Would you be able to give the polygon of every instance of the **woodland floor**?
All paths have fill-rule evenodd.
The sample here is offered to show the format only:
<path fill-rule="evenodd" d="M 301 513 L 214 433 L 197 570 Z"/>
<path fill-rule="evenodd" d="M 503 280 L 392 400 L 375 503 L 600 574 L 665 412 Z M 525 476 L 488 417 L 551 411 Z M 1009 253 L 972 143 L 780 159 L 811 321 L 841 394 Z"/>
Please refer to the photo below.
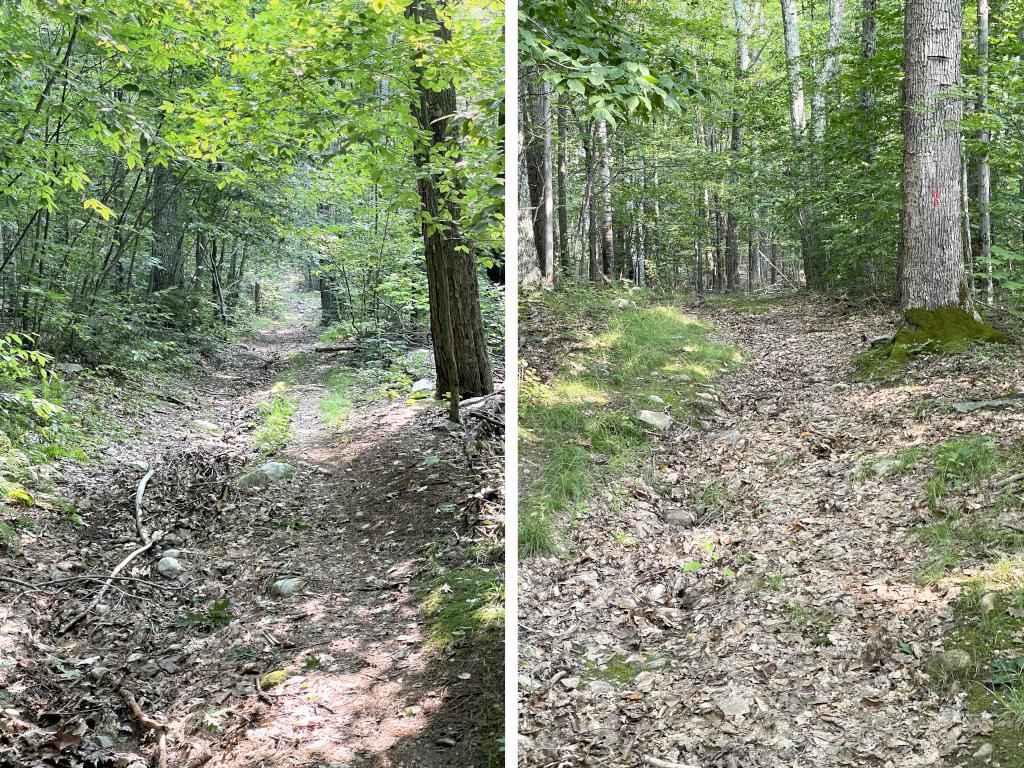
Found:
<path fill-rule="evenodd" d="M 1024 406 L 959 414 L 950 403 L 1024 389 L 1024 358 L 1018 348 L 1002 346 L 915 361 L 902 383 L 856 382 L 850 360 L 870 338 L 893 332 L 891 315 L 826 300 L 795 296 L 762 303 L 678 302 L 683 312 L 714 327 L 712 340 L 738 348 L 744 363 L 716 381 L 700 410 L 653 437 L 653 454 L 565 520 L 560 556 L 531 558 L 520 563 L 520 760 L 527 766 L 725 766 L 729 768 L 1024 765 L 1021 733 L 996 721 L 969 692 L 969 684 L 924 673 L 934 652 L 957 644 L 957 606 L 972 580 L 1021 588 L 1024 560 L 996 543 L 972 552 L 969 542 L 936 574 L 933 551 L 913 532 L 946 519 L 926 505 L 930 460 L 873 475 L 867 468 L 915 446 L 926 451 L 961 435 L 982 434 L 1007 457 L 1022 449 Z M 546 378 L 579 340 L 550 339 L 558 320 L 541 315 L 521 322 L 525 357 Z M 988 476 L 976 487 L 956 490 L 954 502 L 965 515 L 988 515 L 997 494 Z M 1020 483 L 1003 492 L 1006 531 L 1022 530 Z M 1017 623 L 1013 642 L 1020 648 L 1024 635 Z M 983 745 L 998 736 L 994 757 Z"/>
<path fill-rule="evenodd" d="M 109 402 L 108 415 L 131 425 L 131 436 L 107 446 L 99 463 L 62 462 L 41 470 L 55 482 L 54 494 L 72 500 L 85 525 L 77 528 L 52 517 L 22 538 L 19 550 L 0 559 L 3 574 L 34 584 L 67 576 L 103 576 L 137 544 L 132 520 L 136 488 L 148 465 L 156 470 L 144 497 L 144 526 L 173 535 L 134 562 L 123 574 L 143 581 L 116 582 L 102 608 L 62 636 L 57 630 L 100 589 L 97 581 L 66 583 L 30 594 L 8 582 L 0 634 L 0 692 L 0 766 L 157 766 L 158 748 L 116 690 L 129 691 L 145 714 L 166 723 L 168 768 L 482 766 L 499 764 L 503 648 L 500 638 L 466 626 L 437 641 L 423 603 L 461 598 L 459 574 L 488 572 L 500 584 L 500 454 L 469 459 L 463 433 L 448 429 L 441 407 L 386 399 L 354 402 L 341 431 L 327 424 L 320 402 L 330 395 L 322 375 L 337 356 L 315 353 L 318 294 L 289 293 L 286 317 L 219 353 L 196 378 L 164 380 L 154 393 L 161 403 L 144 409 L 129 400 Z M 234 488 L 235 477 L 263 461 L 253 439 L 284 376 L 296 404 L 288 446 L 271 458 L 294 465 L 293 478 L 248 492 Z M 173 581 L 156 574 L 155 563 L 166 549 L 177 549 L 185 572 Z M 305 579 L 303 590 L 285 598 L 270 595 L 270 584 L 287 575 Z M 257 677 L 280 670 L 283 683 L 257 690 Z"/>

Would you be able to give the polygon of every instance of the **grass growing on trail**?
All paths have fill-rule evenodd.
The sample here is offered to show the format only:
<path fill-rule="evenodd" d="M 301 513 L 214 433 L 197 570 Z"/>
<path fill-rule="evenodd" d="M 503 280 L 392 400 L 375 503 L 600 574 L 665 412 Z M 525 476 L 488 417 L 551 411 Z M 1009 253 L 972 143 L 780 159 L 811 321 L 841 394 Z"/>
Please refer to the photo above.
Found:
<path fill-rule="evenodd" d="M 519 527 L 519 552 L 524 557 L 553 553 L 558 549 L 557 526 L 575 506 L 594 494 L 606 481 L 622 475 L 640 461 L 649 444 L 645 425 L 635 419 L 637 409 L 662 411 L 669 406 L 677 418 L 697 408 L 700 385 L 740 362 L 736 350 L 707 341 L 710 327 L 672 306 L 656 304 L 656 298 L 648 293 L 582 290 L 558 291 L 538 299 L 560 329 L 575 329 L 575 347 L 583 352 L 563 356 L 559 368 L 548 381 L 542 381 L 530 368 L 525 371 L 520 404 L 520 443 L 525 465 Z M 624 298 L 630 302 L 628 306 L 616 306 Z M 545 350 L 558 355 L 561 350 Z"/>
<path fill-rule="evenodd" d="M 328 388 L 328 394 L 321 399 L 319 404 L 325 424 L 330 427 L 336 429 L 343 427 L 347 422 L 355 405 L 353 394 L 354 382 L 349 369 L 345 366 L 335 366 L 326 375 L 324 380 Z"/>
<path fill-rule="evenodd" d="M 943 443 L 936 447 L 934 454 L 934 469 L 926 491 L 929 505 L 932 509 L 937 509 L 942 498 L 952 489 L 964 487 L 976 487 L 994 472 L 1000 463 L 995 444 L 991 438 L 977 435 L 968 436 Z"/>
<path fill-rule="evenodd" d="M 910 534 L 927 548 L 920 579 L 924 583 L 933 583 L 943 578 L 948 571 L 969 557 L 991 562 L 1005 555 L 1024 551 L 1024 533 L 1008 527 L 999 519 L 1007 513 L 1018 514 L 1022 503 L 1011 487 L 987 499 L 988 503 L 979 510 L 976 503 L 969 506 L 959 503 L 959 496 L 966 493 L 976 495 L 990 478 L 1002 473 L 1010 474 L 1019 471 L 1024 463 L 1024 445 L 1019 443 L 1008 450 L 1000 447 L 992 437 L 970 434 L 935 445 L 926 455 L 932 457 L 932 468 L 924 493 L 929 507 L 943 516 L 936 522 L 911 528 Z"/>
<path fill-rule="evenodd" d="M 968 694 L 968 709 L 975 713 L 987 712 L 993 715 L 991 730 L 982 739 L 994 747 L 990 761 L 976 759 L 965 763 L 973 768 L 988 764 L 1010 766 L 1024 765 L 1024 659 L 1019 638 L 1024 631 L 1024 571 L 1019 564 L 1012 574 L 978 579 L 968 583 L 962 594 L 953 604 L 954 627 L 945 644 L 945 649 L 966 651 L 972 662 L 962 675 L 937 680 L 937 684 L 951 695 L 965 689 Z M 968 751 L 973 752 L 979 745 L 975 744 Z"/>
<path fill-rule="evenodd" d="M 294 397 L 287 394 L 283 384 L 279 384 L 274 387 L 275 394 L 266 402 L 259 405 L 259 411 L 262 421 L 255 435 L 255 444 L 264 455 L 273 455 L 287 446 L 291 431 L 292 417 L 298 407 L 298 402 Z"/>
<path fill-rule="evenodd" d="M 503 637 L 504 617 L 504 581 L 502 568 L 473 567 L 451 571 L 437 578 L 435 583 L 423 599 L 423 609 L 427 618 L 428 634 L 428 643 L 437 648 L 446 648 L 458 644 L 477 644 L 500 641 Z"/>

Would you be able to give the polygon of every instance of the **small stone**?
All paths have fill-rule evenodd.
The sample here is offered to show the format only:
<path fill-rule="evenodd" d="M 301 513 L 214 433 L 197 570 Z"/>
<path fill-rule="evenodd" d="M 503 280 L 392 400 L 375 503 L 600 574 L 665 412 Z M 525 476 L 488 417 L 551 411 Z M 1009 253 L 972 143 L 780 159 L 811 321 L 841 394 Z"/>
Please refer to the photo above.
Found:
<path fill-rule="evenodd" d="M 733 695 L 724 698 L 718 702 L 718 707 L 726 717 L 733 717 L 745 715 L 750 712 L 750 707 L 746 699 L 739 695 Z"/>
<path fill-rule="evenodd" d="M 614 692 L 614 688 L 609 682 L 602 680 L 594 680 L 589 683 L 588 687 L 592 693 L 600 695 Z"/>
<path fill-rule="evenodd" d="M 660 602 L 666 592 L 664 584 L 657 584 L 650 587 L 647 591 L 647 598 L 652 602 Z"/>
<path fill-rule="evenodd" d="M 60 362 L 55 365 L 56 370 L 66 374 L 75 374 L 83 372 L 84 368 L 81 364 L 70 362 Z"/>
<path fill-rule="evenodd" d="M 566 677 L 560 681 L 563 686 L 564 687 L 569 690 L 574 690 L 580 686 L 581 679 L 577 677 Z"/>
<path fill-rule="evenodd" d="M 664 399 L 657 395 L 650 395 L 648 399 L 650 402 L 661 405 L 665 404 Z"/>
<path fill-rule="evenodd" d="M 218 425 L 208 420 L 202 419 L 195 419 L 190 422 L 190 426 L 199 431 L 210 433 L 216 433 L 221 431 Z"/>
<path fill-rule="evenodd" d="M 184 568 L 175 557 L 163 557 L 158 562 L 156 567 L 159 574 L 167 578 L 176 578 L 184 573 Z"/>
<path fill-rule="evenodd" d="M 288 577 L 279 579 L 272 584 L 270 591 L 272 595 L 280 597 L 286 597 L 298 593 L 305 585 L 305 580 L 300 577 Z"/>
<path fill-rule="evenodd" d="M 990 615 L 996 612 L 999 606 L 999 597 L 997 593 L 993 592 L 988 592 L 983 595 L 979 601 L 979 610 L 985 615 Z"/>
<path fill-rule="evenodd" d="M 279 669 L 263 675 L 259 678 L 259 688 L 264 691 L 269 690 L 287 680 L 291 675 L 287 670 Z"/>
<path fill-rule="evenodd" d="M 413 383 L 410 392 L 410 397 L 416 398 L 425 397 L 429 397 L 433 392 L 436 386 L 434 380 L 427 378 L 421 378 Z"/>
<path fill-rule="evenodd" d="M 681 508 L 673 508 L 666 511 L 666 522 L 685 528 L 692 528 L 696 523 L 696 517 L 690 512 Z"/>
<path fill-rule="evenodd" d="M 137 460 L 129 463 L 129 466 L 140 471 L 144 472 L 148 471 L 149 467 L 148 462 Z"/>
<path fill-rule="evenodd" d="M 980 746 L 972 756 L 976 759 L 982 760 L 986 760 L 991 757 L 994 751 L 994 746 L 990 743 L 985 743 Z"/>
<path fill-rule="evenodd" d="M 655 675 L 649 671 L 641 671 L 636 677 L 634 681 L 634 687 L 639 690 L 644 691 L 652 691 L 655 680 Z"/>
<path fill-rule="evenodd" d="M 640 421 L 661 430 L 666 430 L 672 425 L 673 421 L 672 417 L 667 414 L 648 410 L 641 410 L 636 413 L 636 418 Z"/>
<path fill-rule="evenodd" d="M 732 429 L 709 434 L 707 438 L 709 442 L 722 442 L 737 443 L 743 439 L 742 433 L 738 430 Z"/>
<path fill-rule="evenodd" d="M 160 556 L 162 560 L 162 558 L 177 558 L 181 556 L 181 550 L 175 549 L 168 549 L 163 552 Z"/>
<path fill-rule="evenodd" d="M 930 657 L 926 666 L 927 671 L 934 676 L 955 675 L 960 675 L 973 668 L 973 661 L 971 656 L 968 652 L 961 649 L 953 649 L 939 652 Z"/>
<path fill-rule="evenodd" d="M 893 473 L 899 469 L 901 465 L 900 461 L 893 459 L 886 459 L 875 462 L 871 466 L 871 474 L 878 477 L 885 477 Z"/>
<path fill-rule="evenodd" d="M 623 298 L 618 298 L 614 303 L 615 308 L 622 310 L 629 308 L 631 306 L 631 302 L 627 299 Z"/>

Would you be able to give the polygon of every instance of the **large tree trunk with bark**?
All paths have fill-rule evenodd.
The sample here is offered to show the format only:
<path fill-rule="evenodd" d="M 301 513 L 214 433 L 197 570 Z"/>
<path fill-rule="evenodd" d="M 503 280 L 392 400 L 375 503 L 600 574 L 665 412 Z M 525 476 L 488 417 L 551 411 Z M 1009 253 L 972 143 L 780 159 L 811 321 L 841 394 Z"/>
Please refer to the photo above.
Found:
<path fill-rule="evenodd" d="M 964 268 L 961 220 L 960 182 L 962 101 L 956 93 L 961 81 L 960 65 L 963 30 L 963 10 L 960 0 L 908 0 L 905 11 L 903 131 L 900 291 L 902 309 L 933 309 L 950 306 L 964 306 L 968 299 Z"/>
<path fill-rule="evenodd" d="M 410 109 L 423 135 L 416 141 L 414 158 L 419 171 L 417 183 L 423 217 L 422 232 L 425 251 L 432 337 L 439 394 L 451 393 L 454 402 L 461 398 L 493 393 L 492 372 L 484 333 L 479 301 L 475 256 L 464 240 L 459 227 L 459 212 L 455 197 L 440 193 L 440 174 L 431 158 L 434 150 L 447 155 L 458 143 L 451 126 L 451 117 L 457 110 L 455 86 L 448 84 L 440 88 L 425 81 L 422 65 L 412 65 L 418 94 Z M 427 0 L 413 0 L 406 12 L 410 16 L 433 27 L 434 36 L 444 43 L 451 43 L 450 31 L 437 18 L 434 7 Z"/>

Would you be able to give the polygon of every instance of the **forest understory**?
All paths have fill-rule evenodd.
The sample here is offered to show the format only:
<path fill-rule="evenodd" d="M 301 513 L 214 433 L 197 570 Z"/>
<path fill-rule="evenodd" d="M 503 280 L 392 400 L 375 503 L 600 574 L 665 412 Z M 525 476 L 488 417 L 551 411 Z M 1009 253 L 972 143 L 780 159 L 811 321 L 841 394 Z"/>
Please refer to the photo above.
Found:
<path fill-rule="evenodd" d="M 978 345 L 956 355 L 921 355 L 891 378 L 869 377 L 851 361 L 896 327 L 885 309 L 804 294 L 667 299 L 640 291 L 607 293 L 570 313 L 565 296 L 528 297 L 521 310 L 522 357 L 526 362 L 522 439 L 526 558 L 520 563 L 520 752 L 522 765 L 549 767 L 578 765 L 753 768 L 860 766 L 1018 766 L 1024 763 L 1024 656 L 1024 440 L 1024 402 L 1019 398 L 1024 362 L 1018 344 Z M 555 488 L 543 467 L 552 461 L 588 467 L 576 486 Z M 545 436 L 572 420 L 576 453 L 557 453 Z M 659 327 L 666 337 L 661 349 L 648 340 Z"/>
<path fill-rule="evenodd" d="M 0 765 L 117 768 L 436 766 L 488 766 L 501 764 L 503 498 L 500 417 L 486 414 L 453 428 L 427 390 L 408 397 L 408 379 L 400 395 L 359 378 L 358 344 L 318 341 L 319 296 L 291 287 L 285 314 L 240 342 L 222 346 L 196 375 L 156 379 L 149 391 L 123 388 L 101 406 L 111 432 L 87 461 L 65 458 L 33 468 L 19 515 L 6 521 L 7 545 L 0 559 L 0 587 L 7 593 L 0 633 Z M 401 352 L 410 373 L 431 369 L 429 350 Z M 118 563 L 140 549 L 99 598 L 104 582 Z M 500 397 L 491 396 L 485 406 L 499 408 Z"/>

